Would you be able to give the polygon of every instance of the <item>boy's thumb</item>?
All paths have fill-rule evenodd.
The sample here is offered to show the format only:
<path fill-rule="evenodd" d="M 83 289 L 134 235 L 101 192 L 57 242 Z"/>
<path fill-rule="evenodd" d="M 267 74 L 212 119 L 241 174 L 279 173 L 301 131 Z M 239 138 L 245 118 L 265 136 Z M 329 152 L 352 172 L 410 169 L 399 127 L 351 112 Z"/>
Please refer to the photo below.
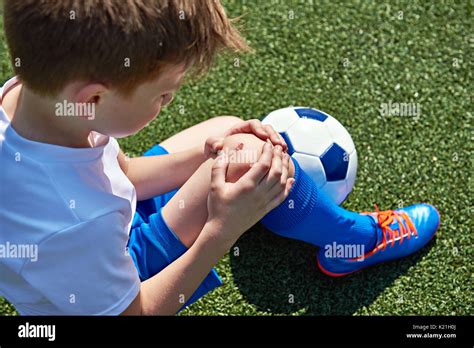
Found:
<path fill-rule="evenodd" d="M 229 162 L 225 153 L 221 152 L 217 157 L 213 165 L 211 173 L 211 182 L 214 184 L 224 184 L 225 182 L 228 166 L 229 166 Z"/>
<path fill-rule="evenodd" d="M 212 140 L 212 151 L 215 153 L 219 152 L 218 151 L 223 149 L 224 143 L 224 138 L 218 137 L 213 137 Z"/>

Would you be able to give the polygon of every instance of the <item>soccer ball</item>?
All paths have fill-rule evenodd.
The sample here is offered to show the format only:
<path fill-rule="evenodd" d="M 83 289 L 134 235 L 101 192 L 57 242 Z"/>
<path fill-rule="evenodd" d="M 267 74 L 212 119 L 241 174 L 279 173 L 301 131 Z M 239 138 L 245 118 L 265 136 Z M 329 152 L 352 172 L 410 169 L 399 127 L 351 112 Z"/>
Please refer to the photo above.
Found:
<path fill-rule="evenodd" d="M 357 153 L 349 132 L 333 117 L 317 109 L 302 107 L 290 107 L 276 110 L 267 115 L 261 123 L 271 125 L 285 140 L 288 146 L 288 153 L 295 158 L 303 169 L 315 182 L 319 188 L 323 191 L 338 205 L 344 201 L 352 190 L 355 183 L 357 167 Z"/>

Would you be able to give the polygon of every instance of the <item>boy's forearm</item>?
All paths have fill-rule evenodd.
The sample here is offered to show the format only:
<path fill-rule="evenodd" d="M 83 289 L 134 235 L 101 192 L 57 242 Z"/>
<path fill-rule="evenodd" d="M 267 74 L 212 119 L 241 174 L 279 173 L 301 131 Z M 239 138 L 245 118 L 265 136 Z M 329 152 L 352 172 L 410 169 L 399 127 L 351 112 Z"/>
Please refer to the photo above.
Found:
<path fill-rule="evenodd" d="M 154 156 L 146 156 L 129 159 L 127 164 L 125 173 L 135 187 L 138 200 L 143 200 L 165 193 L 182 185 L 197 169 L 205 161 L 204 150 L 204 145 L 183 151 L 166 155 Z"/>
<path fill-rule="evenodd" d="M 208 274 L 214 265 L 222 258 L 232 245 L 232 243 L 212 236 L 218 228 L 206 223 L 200 235 L 188 251 L 159 273 L 151 278 L 143 282 L 141 286 L 140 303 L 141 314 L 146 315 L 170 315 L 175 314 L 192 295 Z"/>

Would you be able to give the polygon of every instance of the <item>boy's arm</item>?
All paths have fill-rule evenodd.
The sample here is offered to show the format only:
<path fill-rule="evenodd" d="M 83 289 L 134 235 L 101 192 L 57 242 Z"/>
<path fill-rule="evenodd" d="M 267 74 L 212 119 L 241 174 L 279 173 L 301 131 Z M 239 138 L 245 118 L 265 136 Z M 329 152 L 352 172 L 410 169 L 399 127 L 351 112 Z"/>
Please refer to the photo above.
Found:
<path fill-rule="evenodd" d="M 197 169 L 202 164 L 206 158 L 204 152 L 204 146 L 198 146 L 185 151 L 165 155 L 155 156 L 147 156 L 132 158 L 127 158 L 120 149 L 118 160 L 121 168 L 135 187 L 137 195 L 137 200 L 144 200 L 165 193 L 182 185 Z"/>
<path fill-rule="evenodd" d="M 183 305 L 183 301 L 179 302 L 183 295 L 186 302 L 189 299 L 197 288 L 208 274 L 212 268 L 225 254 L 229 250 L 233 243 L 216 237 L 219 234 L 218 227 L 208 222 L 204 227 L 200 235 L 192 246 L 183 255 L 157 274 L 142 283 L 140 291 L 136 298 L 121 315 L 174 315 Z"/>

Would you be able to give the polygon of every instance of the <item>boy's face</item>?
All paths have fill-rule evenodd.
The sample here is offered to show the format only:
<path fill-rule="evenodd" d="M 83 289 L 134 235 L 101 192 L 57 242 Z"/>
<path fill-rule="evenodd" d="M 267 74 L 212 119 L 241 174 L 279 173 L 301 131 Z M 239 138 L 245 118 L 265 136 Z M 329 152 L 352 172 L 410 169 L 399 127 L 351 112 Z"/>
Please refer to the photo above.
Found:
<path fill-rule="evenodd" d="M 162 107 L 170 103 L 173 98 L 174 93 L 179 87 L 185 73 L 184 65 L 176 65 L 165 68 L 160 74 L 157 79 L 141 84 L 130 97 L 124 98 L 114 91 L 107 90 L 102 99 L 96 106 L 96 113 L 97 117 L 93 120 L 94 124 L 94 130 L 103 134 L 119 138 L 134 134 L 143 128 L 158 115 Z"/>

